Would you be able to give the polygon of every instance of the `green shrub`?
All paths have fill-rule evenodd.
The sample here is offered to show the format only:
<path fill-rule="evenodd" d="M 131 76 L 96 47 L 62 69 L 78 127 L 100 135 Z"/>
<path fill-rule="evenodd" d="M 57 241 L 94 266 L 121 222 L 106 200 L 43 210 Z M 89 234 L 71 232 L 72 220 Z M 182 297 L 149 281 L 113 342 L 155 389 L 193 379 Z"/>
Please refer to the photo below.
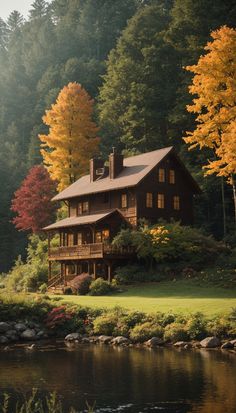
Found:
<path fill-rule="evenodd" d="M 196 340 L 200 340 L 207 336 L 207 321 L 202 313 L 197 313 L 195 314 L 190 316 L 190 317 L 187 322 L 186 327 L 190 339 Z"/>
<path fill-rule="evenodd" d="M 224 316 L 218 316 L 213 319 L 207 322 L 207 331 L 209 335 L 216 336 L 220 338 L 228 337 L 231 334 L 233 334 L 233 328 L 235 325 L 235 323 L 230 321 L 228 317 Z"/>
<path fill-rule="evenodd" d="M 94 334 L 103 335 L 109 335 L 107 336 L 113 335 L 115 329 L 117 324 L 117 318 L 112 314 L 113 313 L 109 314 L 106 313 L 96 318 L 95 319 L 93 323 L 93 330 Z"/>
<path fill-rule="evenodd" d="M 107 281 L 106 281 L 102 278 L 97 278 L 96 280 L 92 281 L 89 289 L 90 295 L 95 296 L 99 296 L 106 295 L 114 291 L 114 286 L 112 285 Z"/>
<path fill-rule="evenodd" d="M 161 272 L 147 270 L 144 266 L 137 264 L 134 264 L 125 266 L 121 267 L 118 267 L 116 270 L 115 279 L 119 285 L 127 285 L 141 282 L 145 282 L 160 281 L 164 278 L 160 273 Z"/>
<path fill-rule="evenodd" d="M 188 340 L 189 338 L 188 332 L 186 330 L 186 326 L 181 323 L 177 322 L 176 322 L 169 324 L 165 327 L 164 332 L 164 339 L 171 342 L 182 341 Z"/>
<path fill-rule="evenodd" d="M 147 321 L 141 324 L 137 324 L 130 332 L 130 337 L 133 341 L 138 342 L 143 342 L 153 337 L 155 337 L 162 338 L 164 330 L 163 329 L 160 325 L 153 324 L 153 322 Z"/>
<path fill-rule="evenodd" d="M 43 283 L 41 286 L 40 284 L 39 291 L 41 294 L 45 294 L 47 292 L 47 288 L 48 288 L 46 283 Z"/>

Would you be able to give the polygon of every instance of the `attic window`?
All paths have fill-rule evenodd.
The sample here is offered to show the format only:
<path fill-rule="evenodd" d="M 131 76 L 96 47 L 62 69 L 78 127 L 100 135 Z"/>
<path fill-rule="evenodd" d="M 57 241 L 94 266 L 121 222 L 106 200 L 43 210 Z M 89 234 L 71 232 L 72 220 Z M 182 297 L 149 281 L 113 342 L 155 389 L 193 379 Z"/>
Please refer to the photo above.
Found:
<path fill-rule="evenodd" d="M 165 170 L 163 168 L 159 168 L 158 173 L 158 178 L 159 182 L 165 182 Z"/>

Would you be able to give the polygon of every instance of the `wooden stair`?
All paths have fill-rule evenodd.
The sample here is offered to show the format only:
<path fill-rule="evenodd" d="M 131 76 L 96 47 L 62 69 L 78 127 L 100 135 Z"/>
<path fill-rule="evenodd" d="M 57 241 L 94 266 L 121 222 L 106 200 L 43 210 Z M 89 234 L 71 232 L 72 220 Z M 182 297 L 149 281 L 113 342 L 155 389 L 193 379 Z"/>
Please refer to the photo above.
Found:
<path fill-rule="evenodd" d="M 64 292 L 64 284 L 62 284 L 63 279 L 62 278 L 61 274 L 57 274 L 57 275 L 51 278 L 48 282 L 48 286 L 47 291 L 52 294 L 63 294 Z"/>

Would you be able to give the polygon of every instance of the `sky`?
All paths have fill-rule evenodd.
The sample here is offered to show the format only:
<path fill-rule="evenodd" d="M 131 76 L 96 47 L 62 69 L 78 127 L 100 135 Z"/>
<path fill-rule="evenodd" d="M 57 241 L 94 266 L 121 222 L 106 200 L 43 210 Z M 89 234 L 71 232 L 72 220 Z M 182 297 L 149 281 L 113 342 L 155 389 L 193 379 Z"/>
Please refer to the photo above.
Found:
<path fill-rule="evenodd" d="M 17 10 L 26 17 L 27 17 L 30 7 L 34 0 L 0 0 L 0 17 L 4 20 L 6 20 L 9 15 L 13 10 Z"/>

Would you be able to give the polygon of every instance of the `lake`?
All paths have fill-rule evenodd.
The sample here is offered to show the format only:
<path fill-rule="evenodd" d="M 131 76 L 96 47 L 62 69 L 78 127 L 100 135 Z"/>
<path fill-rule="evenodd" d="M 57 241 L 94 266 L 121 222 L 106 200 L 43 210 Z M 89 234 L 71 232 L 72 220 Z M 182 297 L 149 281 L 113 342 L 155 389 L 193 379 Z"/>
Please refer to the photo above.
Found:
<path fill-rule="evenodd" d="M 72 406 L 79 412 L 85 412 L 86 400 L 91 405 L 96 400 L 95 412 L 127 412 L 132 413 L 145 412 L 180 413 L 235 413 L 236 409 L 236 354 L 228 351 L 210 350 L 178 350 L 174 348 L 159 348 L 155 349 L 137 348 L 115 348 L 103 345 L 66 345 L 62 343 L 37 345 L 37 349 L 32 351 L 26 350 L 25 346 L 16 346 L 6 351 L 0 350 L 0 392 L 8 391 L 14 398 L 17 393 L 27 393 L 31 391 L 32 387 L 37 388 L 42 396 L 52 391 L 57 392 L 65 407 Z"/>

